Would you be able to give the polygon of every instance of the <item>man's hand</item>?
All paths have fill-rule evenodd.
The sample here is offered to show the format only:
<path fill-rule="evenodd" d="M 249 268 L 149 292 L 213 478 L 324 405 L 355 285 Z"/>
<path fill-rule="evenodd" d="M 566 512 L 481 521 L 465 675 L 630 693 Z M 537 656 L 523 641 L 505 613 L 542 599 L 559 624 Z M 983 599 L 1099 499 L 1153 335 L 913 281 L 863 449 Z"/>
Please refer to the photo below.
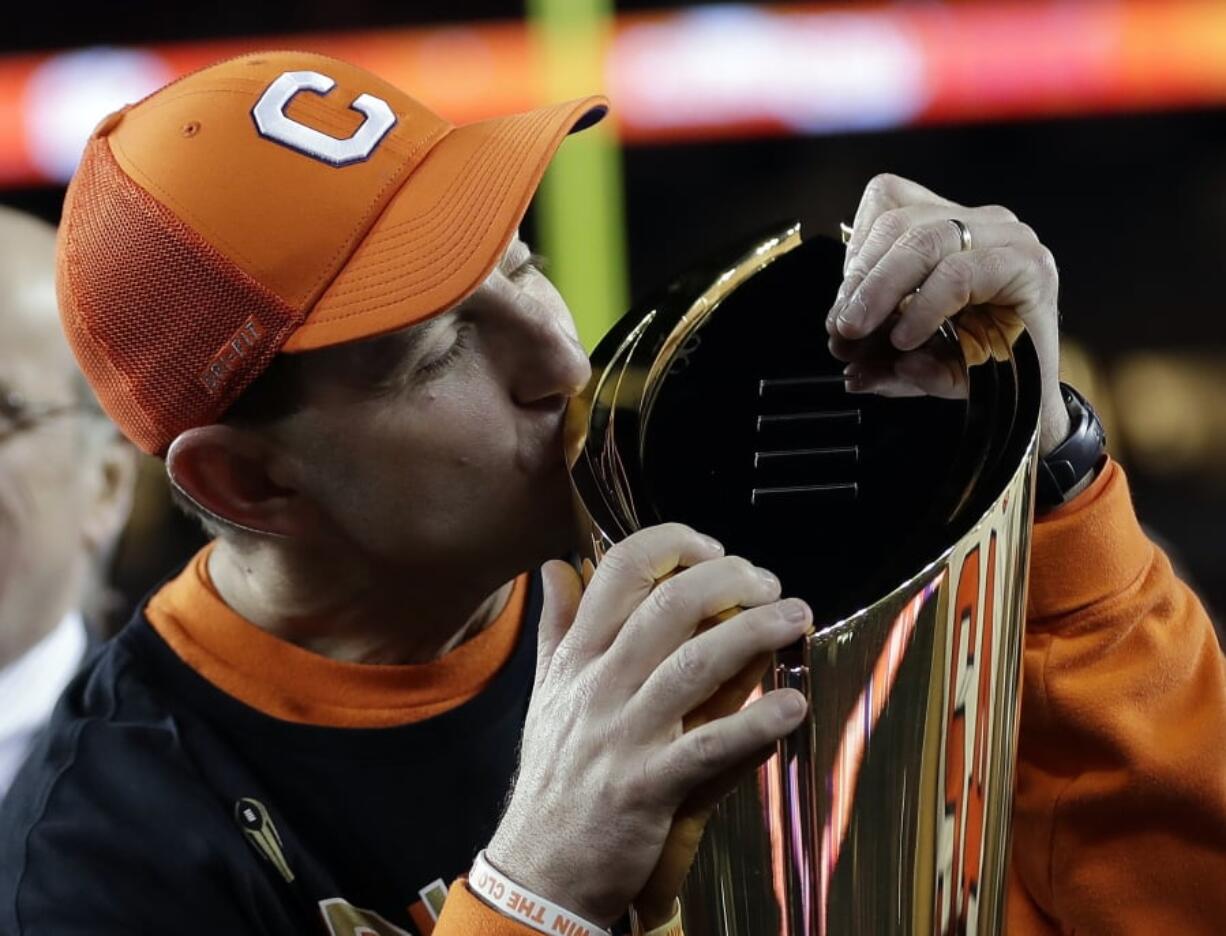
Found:
<path fill-rule="evenodd" d="M 528 889 L 604 926 L 621 916 L 654 869 L 677 808 L 694 789 L 742 763 L 796 728 L 803 718 L 807 701 L 793 689 L 770 692 L 737 712 L 682 734 L 682 718 L 757 657 L 792 643 L 808 631 L 812 613 L 799 599 L 780 600 L 779 580 L 743 559 L 724 556 L 719 544 L 680 524 L 663 524 L 634 534 L 608 551 L 582 596 L 579 578 L 566 563 L 550 562 L 543 569 L 546 591 L 540 629 L 536 683 L 525 726 L 519 771 L 508 809 L 487 850 L 487 858 L 502 872 Z M 736 606 L 746 609 L 694 637 L 700 623 Z"/>
<path fill-rule="evenodd" d="M 1059 390 L 1058 277 L 1055 259 L 1033 231 L 1006 208 L 995 206 L 968 208 L 954 203 L 909 180 L 891 175 L 880 175 L 869 181 L 857 211 L 844 265 L 845 279 L 826 321 L 830 335 L 847 339 L 863 339 L 889 320 L 893 323 L 888 337 L 896 348 L 907 351 L 918 348 L 948 319 L 968 306 L 981 306 L 1004 315 L 1016 315 L 1027 328 L 1038 350 L 1043 376 L 1043 404 L 1040 431 L 1040 453 L 1046 455 L 1069 434 L 1069 418 Z M 959 229 L 950 219 L 960 220 L 970 231 L 973 249 L 963 252 Z M 896 322 L 891 315 L 901 308 Z"/>

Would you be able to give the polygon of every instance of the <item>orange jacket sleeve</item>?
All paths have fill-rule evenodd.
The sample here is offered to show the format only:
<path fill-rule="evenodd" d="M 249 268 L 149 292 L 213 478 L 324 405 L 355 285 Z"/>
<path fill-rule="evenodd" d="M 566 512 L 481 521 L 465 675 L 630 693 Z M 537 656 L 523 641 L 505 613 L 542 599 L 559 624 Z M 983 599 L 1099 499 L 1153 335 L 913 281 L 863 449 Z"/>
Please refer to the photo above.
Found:
<path fill-rule="evenodd" d="M 1226 665 L 1210 620 L 1196 596 L 1176 577 L 1166 556 L 1146 538 L 1135 517 L 1122 468 L 1110 462 L 1094 485 L 1072 503 L 1036 523 L 1032 555 L 1008 917 L 1010 933 L 1071 932 L 1086 934 L 1221 933 L 1226 925 Z"/>
<path fill-rule="evenodd" d="M 460 878 L 451 886 L 442 911 L 435 925 L 432 936 L 538 936 L 535 930 L 494 910 L 472 894 L 464 880 Z"/>

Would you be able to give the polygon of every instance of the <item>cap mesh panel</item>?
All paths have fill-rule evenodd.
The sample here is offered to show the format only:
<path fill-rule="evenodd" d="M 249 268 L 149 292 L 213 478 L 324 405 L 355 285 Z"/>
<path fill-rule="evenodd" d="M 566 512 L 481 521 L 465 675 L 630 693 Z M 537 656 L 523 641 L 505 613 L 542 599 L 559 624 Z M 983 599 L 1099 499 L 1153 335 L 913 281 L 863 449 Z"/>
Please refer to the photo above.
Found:
<path fill-rule="evenodd" d="M 68 192 L 61 226 L 57 278 L 61 314 L 68 339 L 85 374 L 105 410 L 133 442 L 149 453 L 162 454 L 182 429 L 215 422 L 274 357 L 303 316 L 230 262 L 180 219 L 130 179 L 115 160 L 106 138 L 92 138 Z M 258 341 L 238 341 L 243 353 L 227 351 L 224 378 L 211 392 L 202 376 L 235 337 L 260 331 Z M 239 332 L 252 320 L 256 327 Z"/>

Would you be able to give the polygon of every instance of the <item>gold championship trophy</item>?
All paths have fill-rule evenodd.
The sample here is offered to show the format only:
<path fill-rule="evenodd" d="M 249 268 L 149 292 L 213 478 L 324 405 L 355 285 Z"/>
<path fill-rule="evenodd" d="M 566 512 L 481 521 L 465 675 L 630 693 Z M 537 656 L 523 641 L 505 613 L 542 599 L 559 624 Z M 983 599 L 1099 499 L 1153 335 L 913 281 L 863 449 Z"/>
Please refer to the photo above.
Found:
<path fill-rule="evenodd" d="M 815 633 L 770 660 L 760 688 L 795 687 L 810 699 L 808 720 L 715 809 L 682 892 L 687 936 L 823 936 L 827 934 L 998 933 L 1003 925 L 1040 388 L 1038 359 L 1026 332 L 981 310 L 967 309 L 918 351 L 899 353 L 882 337 L 829 344 L 821 319 L 842 278 L 843 247 L 831 238 L 802 239 L 795 225 L 714 268 L 689 274 L 621 320 L 594 351 L 592 382 L 568 414 L 568 441 L 588 573 L 611 545 L 641 527 L 665 521 L 685 522 L 780 576 L 785 593 L 805 598 L 814 611 Z"/>

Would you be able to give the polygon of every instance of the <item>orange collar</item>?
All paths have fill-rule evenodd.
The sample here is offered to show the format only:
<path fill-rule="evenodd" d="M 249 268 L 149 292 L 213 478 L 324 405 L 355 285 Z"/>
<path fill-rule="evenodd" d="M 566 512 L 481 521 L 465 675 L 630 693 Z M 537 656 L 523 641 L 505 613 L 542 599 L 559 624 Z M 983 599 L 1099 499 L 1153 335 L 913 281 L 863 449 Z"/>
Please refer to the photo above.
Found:
<path fill-rule="evenodd" d="M 386 727 L 424 720 L 450 710 L 478 695 L 511 656 L 521 631 L 528 579 L 527 573 L 516 578 L 509 601 L 489 627 L 435 662 L 407 665 L 380 665 L 337 662 L 279 639 L 242 618 L 224 603 L 208 576 L 207 563 L 213 543 L 198 552 L 181 574 L 153 595 L 145 614 L 156 631 L 186 664 L 223 692 L 272 717 L 294 722 L 337 727 Z"/>

